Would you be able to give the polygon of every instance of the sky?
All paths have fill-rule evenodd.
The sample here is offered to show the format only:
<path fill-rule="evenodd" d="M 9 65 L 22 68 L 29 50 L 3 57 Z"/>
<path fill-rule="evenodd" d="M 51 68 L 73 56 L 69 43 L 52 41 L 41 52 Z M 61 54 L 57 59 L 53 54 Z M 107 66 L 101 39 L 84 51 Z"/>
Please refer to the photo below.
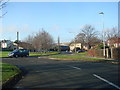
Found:
<path fill-rule="evenodd" d="M 14 41 L 17 39 L 16 36 L 17 30 L 19 33 L 19 38 L 20 40 L 24 40 L 28 35 L 35 35 L 38 31 L 42 30 L 42 28 L 50 34 L 53 38 L 56 43 L 57 41 L 58 35 L 60 38 L 60 42 L 64 43 L 65 42 L 70 42 L 81 30 L 84 26 L 85 25 L 91 25 L 95 28 L 99 35 L 102 31 L 102 18 L 104 21 L 104 25 L 105 29 L 114 27 L 118 27 L 118 3 L 116 2 L 9 2 L 5 8 L 3 9 L 3 13 L 6 12 L 8 13 L 2 18 L 2 19 L 0 22 L 2 21 L 2 26 L 0 29 L 0 34 L 1 32 L 0 39 L 0 40 L 5 39 L 11 40 Z M 98 13 L 100 12 L 104 12 L 104 18 Z"/>

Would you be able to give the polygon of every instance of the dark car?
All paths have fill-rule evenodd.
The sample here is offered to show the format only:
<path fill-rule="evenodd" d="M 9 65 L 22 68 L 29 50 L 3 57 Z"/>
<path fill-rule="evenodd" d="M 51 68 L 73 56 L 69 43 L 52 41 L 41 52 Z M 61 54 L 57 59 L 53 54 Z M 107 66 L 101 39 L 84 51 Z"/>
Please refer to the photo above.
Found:
<path fill-rule="evenodd" d="M 81 49 L 76 52 L 78 53 L 85 52 L 85 50 Z"/>
<path fill-rule="evenodd" d="M 9 57 L 24 57 L 25 55 L 25 57 L 29 56 L 29 50 L 25 49 L 17 49 L 8 54 Z"/>

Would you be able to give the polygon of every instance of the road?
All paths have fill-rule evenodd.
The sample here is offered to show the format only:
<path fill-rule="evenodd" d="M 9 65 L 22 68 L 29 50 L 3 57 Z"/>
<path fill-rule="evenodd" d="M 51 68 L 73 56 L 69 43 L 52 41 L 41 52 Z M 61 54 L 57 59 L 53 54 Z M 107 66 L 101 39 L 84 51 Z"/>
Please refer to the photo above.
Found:
<path fill-rule="evenodd" d="M 53 60 L 40 58 L 34 57 L 28 57 L 26 58 L 3 58 L 2 61 L 4 63 L 8 63 L 19 66 L 20 67 L 24 67 L 26 71 L 27 69 L 27 74 L 13 87 L 16 88 L 109 88 L 120 89 L 119 82 L 118 83 L 119 78 L 118 71 L 118 65 L 114 64 L 99 62 L 80 61 L 76 60 L 72 61 L 73 60 Z"/>

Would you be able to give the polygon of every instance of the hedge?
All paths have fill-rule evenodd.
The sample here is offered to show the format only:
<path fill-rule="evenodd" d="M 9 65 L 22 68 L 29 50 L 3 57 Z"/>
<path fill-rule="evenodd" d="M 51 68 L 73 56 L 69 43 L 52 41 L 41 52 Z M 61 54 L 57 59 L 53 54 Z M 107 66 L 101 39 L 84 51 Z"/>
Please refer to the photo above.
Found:
<path fill-rule="evenodd" d="M 89 50 L 88 51 L 88 56 L 97 57 L 102 57 L 100 58 L 104 57 L 103 54 L 103 49 L 91 49 Z"/>

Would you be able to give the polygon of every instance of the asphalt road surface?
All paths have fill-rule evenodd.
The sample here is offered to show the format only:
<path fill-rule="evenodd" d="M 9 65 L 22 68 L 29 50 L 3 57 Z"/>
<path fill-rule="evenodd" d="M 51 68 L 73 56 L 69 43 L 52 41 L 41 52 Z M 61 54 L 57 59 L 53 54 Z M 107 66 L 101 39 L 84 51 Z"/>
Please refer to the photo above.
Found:
<path fill-rule="evenodd" d="M 76 60 L 77 61 L 67 60 L 55 60 L 45 59 L 34 57 L 29 57 L 25 58 L 3 58 L 2 61 L 4 63 L 8 63 L 22 67 L 27 71 L 26 75 L 13 87 L 16 88 L 98 88 L 102 89 L 103 88 L 107 88 L 120 89 L 119 80 L 118 65 L 114 64 L 99 62 L 80 61 Z"/>

